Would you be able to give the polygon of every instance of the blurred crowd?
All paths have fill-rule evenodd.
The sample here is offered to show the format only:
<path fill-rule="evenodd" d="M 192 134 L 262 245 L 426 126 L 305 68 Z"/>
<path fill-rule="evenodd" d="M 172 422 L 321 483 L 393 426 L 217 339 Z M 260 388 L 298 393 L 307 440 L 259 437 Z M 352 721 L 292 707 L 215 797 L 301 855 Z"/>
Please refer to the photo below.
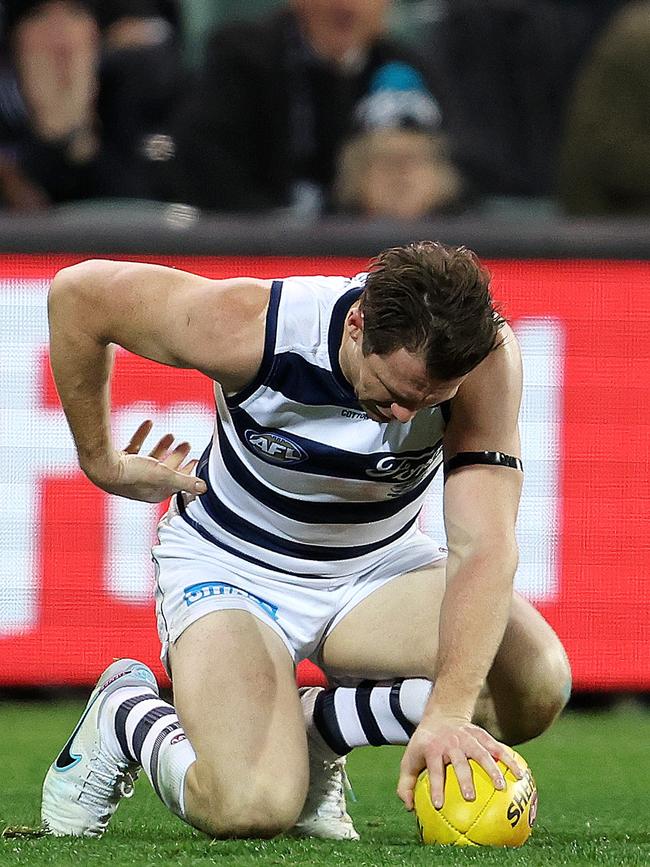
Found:
<path fill-rule="evenodd" d="M 39 211 L 67 202 L 114 199 L 180 202 L 208 211 L 255 213 L 282 210 L 307 218 L 339 213 L 412 220 L 437 213 L 460 213 L 523 201 L 575 215 L 648 215 L 650 207 L 650 0 L 311 0 L 35 0 L 0 0 L 0 209 L 22 212 Z"/>

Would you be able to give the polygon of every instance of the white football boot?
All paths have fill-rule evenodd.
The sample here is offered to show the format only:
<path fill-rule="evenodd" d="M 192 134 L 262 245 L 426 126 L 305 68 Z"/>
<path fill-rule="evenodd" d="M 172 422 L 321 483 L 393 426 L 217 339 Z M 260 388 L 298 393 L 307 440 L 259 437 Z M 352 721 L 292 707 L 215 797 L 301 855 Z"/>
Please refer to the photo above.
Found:
<path fill-rule="evenodd" d="M 346 757 L 333 757 L 330 750 L 324 744 L 321 737 L 313 730 L 312 719 L 314 702 L 322 687 L 307 687 L 300 690 L 308 733 L 310 781 L 306 801 L 300 816 L 290 834 L 297 837 L 313 837 L 332 840 L 359 840 L 360 838 L 347 811 L 345 790 L 350 788 L 345 768 L 346 764 Z"/>
<path fill-rule="evenodd" d="M 105 830 L 122 797 L 131 797 L 140 766 L 115 757 L 115 749 L 110 753 L 106 748 L 106 734 L 102 732 L 100 717 L 106 699 L 118 689 L 125 687 L 134 687 L 153 691 L 152 695 L 158 695 L 158 686 L 153 672 L 144 664 L 130 659 L 121 659 L 110 665 L 102 674 L 77 725 L 62 750 L 47 772 L 43 786 L 41 817 L 44 830 L 55 836 L 78 836 L 101 837 Z"/>

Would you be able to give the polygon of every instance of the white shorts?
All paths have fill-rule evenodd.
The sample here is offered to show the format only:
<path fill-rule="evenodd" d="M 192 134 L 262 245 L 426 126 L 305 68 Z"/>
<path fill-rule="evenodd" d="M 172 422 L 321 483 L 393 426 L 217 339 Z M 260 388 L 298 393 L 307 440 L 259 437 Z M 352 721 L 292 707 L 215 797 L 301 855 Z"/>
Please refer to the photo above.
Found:
<path fill-rule="evenodd" d="M 172 497 L 172 505 L 158 526 L 159 543 L 152 550 L 156 573 L 156 609 L 162 661 L 168 671 L 167 656 L 169 648 L 192 623 L 214 611 L 235 609 L 248 611 L 280 635 L 295 663 L 310 657 L 318 661 L 318 653 L 326 637 L 347 613 L 366 597 L 398 576 L 444 559 L 447 551 L 415 527 L 379 557 L 371 569 L 342 579 L 297 578 L 255 565 L 238 558 L 205 539 L 179 515 Z"/>

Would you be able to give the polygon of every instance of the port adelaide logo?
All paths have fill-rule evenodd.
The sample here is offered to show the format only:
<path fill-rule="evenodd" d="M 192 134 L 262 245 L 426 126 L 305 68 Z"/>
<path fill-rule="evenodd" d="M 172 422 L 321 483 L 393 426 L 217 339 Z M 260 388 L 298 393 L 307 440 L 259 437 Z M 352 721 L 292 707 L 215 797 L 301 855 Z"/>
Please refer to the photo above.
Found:
<path fill-rule="evenodd" d="M 264 460 L 278 465 L 295 464 L 306 460 L 308 456 L 304 449 L 288 438 L 275 432 L 256 431 L 248 428 L 245 432 L 246 442 L 253 452 Z"/>

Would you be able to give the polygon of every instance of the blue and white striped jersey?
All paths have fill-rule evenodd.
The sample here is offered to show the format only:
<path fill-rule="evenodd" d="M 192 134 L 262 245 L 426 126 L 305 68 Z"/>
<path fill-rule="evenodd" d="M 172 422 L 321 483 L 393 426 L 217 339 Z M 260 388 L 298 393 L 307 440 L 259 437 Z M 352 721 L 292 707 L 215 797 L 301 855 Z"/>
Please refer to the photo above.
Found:
<path fill-rule="evenodd" d="M 347 312 L 362 291 L 365 274 L 351 280 L 343 277 L 295 277 L 273 282 L 262 363 L 255 381 L 237 395 L 227 395 L 216 385 L 217 418 L 212 442 L 202 457 L 196 473 L 207 482 L 208 492 L 190 503 L 181 513 L 187 522 L 212 543 L 252 563 L 293 576 L 338 579 L 372 568 L 390 549 L 416 530 L 416 520 L 431 480 L 442 463 L 443 415 L 439 407 L 419 411 L 410 423 L 378 423 L 366 417 L 340 367 L 339 352 Z"/>

